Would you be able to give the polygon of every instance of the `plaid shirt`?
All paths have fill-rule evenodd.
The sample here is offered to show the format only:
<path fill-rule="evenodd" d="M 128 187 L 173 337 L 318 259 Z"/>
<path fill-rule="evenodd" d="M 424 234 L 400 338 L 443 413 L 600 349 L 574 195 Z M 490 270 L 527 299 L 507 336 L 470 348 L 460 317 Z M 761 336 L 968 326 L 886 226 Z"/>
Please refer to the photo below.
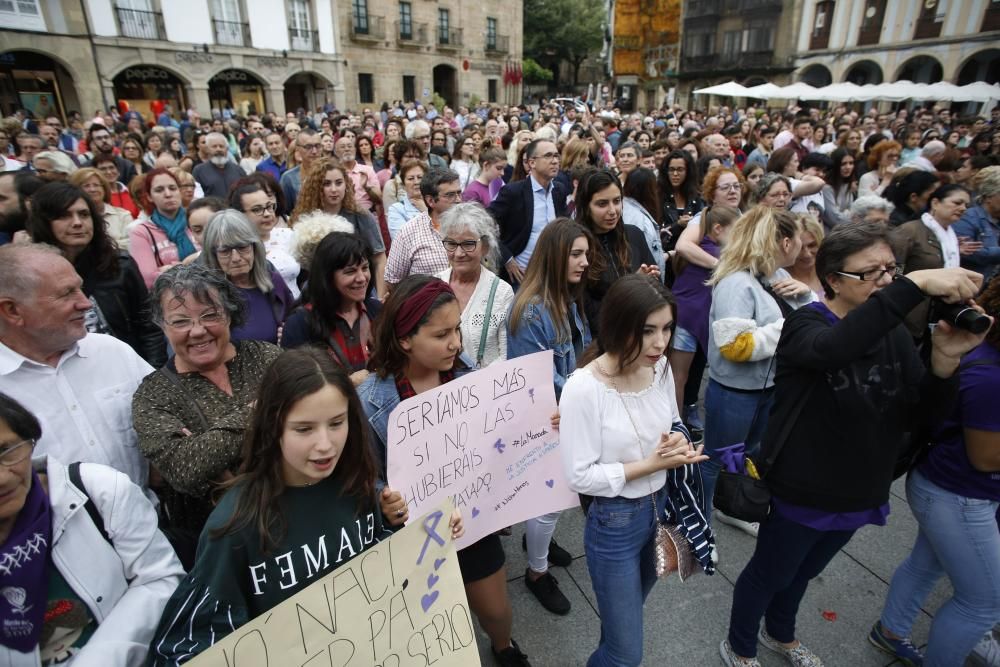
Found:
<path fill-rule="evenodd" d="M 394 378 L 397 391 L 401 402 L 402 401 L 417 395 L 409 379 L 404 374 L 397 374 Z M 455 378 L 454 370 L 448 371 L 443 371 L 439 373 L 440 383 L 442 385 L 446 384 Z"/>
<path fill-rule="evenodd" d="M 429 213 L 421 213 L 406 223 L 393 241 L 388 255 L 384 277 L 387 283 L 397 284 L 411 274 L 421 274 L 434 275 L 450 267 L 446 251 L 443 246 L 440 234 L 434 228 Z"/>
<path fill-rule="evenodd" d="M 368 341 L 364 335 L 364 329 L 370 333 L 371 328 L 370 324 L 363 327 L 364 321 L 368 319 L 367 309 L 363 303 L 358 303 L 358 316 L 353 325 L 348 325 L 345 319 L 338 313 L 334 314 L 335 327 L 331 333 L 327 348 L 330 355 L 337 364 L 346 368 L 352 373 L 366 368 L 368 359 Z"/>

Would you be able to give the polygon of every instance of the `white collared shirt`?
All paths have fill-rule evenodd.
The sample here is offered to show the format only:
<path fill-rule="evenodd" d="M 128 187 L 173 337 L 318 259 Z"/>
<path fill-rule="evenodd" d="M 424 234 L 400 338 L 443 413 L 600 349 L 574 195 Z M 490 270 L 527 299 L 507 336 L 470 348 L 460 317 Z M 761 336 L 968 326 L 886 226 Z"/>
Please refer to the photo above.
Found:
<path fill-rule="evenodd" d="M 138 450 L 137 435 L 132 424 L 132 397 L 143 378 L 155 370 L 125 343 L 109 335 L 89 333 L 64 353 L 55 368 L 30 360 L 0 342 L 0 391 L 14 398 L 37 417 L 43 429 L 33 456 L 49 454 L 66 463 L 79 461 L 105 464 L 124 473 L 135 483 L 145 489 L 148 481 L 148 463 Z"/>
<path fill-rule="evenodd" d="M 533 213 L 532 226 L 528 242 L 523 251 L 514 258 L 522 270 L 526 270 L 529 261 L 533 253 L 538 238 L 548 223 L 556 217 L 552 191 L 553 181 L 549 182 L 548 186 L 542 186 L 535 178 L 533 174 L 529 174 L 529 177 L 533 195 Z"/>

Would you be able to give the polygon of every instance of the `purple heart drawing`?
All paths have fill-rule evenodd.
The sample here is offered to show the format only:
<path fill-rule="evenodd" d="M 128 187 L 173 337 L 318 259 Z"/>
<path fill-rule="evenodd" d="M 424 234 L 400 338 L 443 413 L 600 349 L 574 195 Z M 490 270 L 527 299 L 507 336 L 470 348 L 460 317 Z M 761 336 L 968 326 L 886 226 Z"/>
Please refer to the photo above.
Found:
<path fill-rule="evenodd" d="M 428 589 L 432 589 L 438 581 L 439 577 L 432 573 L 430 573 L 427 580 Z"/>
<path fill-rule="evenodd" d="M 441 558 L 440 559 L 436 559 L 434 563 L 434 571 L 438 570 L 445 561 L 447 559 Z"/>
<path fill-rule="evenodd" d="M 473 507 L 471 513 L 472 518 L 473 518 L 477 517 L 480 513 L 480 512 L 479 508 Z"/>
<path fill-rule="evenodd" d="M 546 480 L 545 483 L 549 488 L 553 488 L 554 486 L 554 479 L 548 479 L 550 480 Z"/>
<path fill-rule="evenodd" d="M 421 605 L 424 612 L 426 613 L 436 600 L 439 596 L 439 592 L 435 590 L 421 597 Z"/>

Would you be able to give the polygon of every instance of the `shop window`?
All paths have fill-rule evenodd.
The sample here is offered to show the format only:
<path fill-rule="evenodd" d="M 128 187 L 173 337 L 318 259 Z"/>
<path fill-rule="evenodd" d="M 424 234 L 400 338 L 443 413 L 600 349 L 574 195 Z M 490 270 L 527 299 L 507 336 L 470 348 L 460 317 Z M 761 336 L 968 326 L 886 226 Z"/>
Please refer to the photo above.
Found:
<path fill-rule="evenodd" d="M 33 30 L 47 30 L 38 0 L 0 0 L 0 25 L 9 28 Z"/>
<path fill-rule="evenodd" d="M 359 103 L 366 104 L 374 103 L 375 99 L 373 79 L 373 75 L 369 73 L 358 73 Z"/>

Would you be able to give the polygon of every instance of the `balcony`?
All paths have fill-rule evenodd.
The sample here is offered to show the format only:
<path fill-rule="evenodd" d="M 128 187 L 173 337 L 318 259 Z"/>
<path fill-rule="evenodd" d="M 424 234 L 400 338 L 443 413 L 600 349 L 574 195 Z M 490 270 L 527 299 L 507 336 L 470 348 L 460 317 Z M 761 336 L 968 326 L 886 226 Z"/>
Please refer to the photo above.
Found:
<path fill-rule="evenodd" d="M 359 42 L 371 42 L 384 40 L 386 36 L 385 23 L 385 16 L 363 15 L 354 14 L 352 18 L 350 35 L 353 40 Z"/>
<path fill-rule="evenodd" d="M 119 32 L 123 37 L 139 39 L 156 40 L 166 40 L 162 14 L 158 12 L 137 10 L 120 7 L 116 7 L 119 26 Z"/>
<path fill-rule="evenodd" d="M 690 0 L 687 6 L 685 14 L 685 19 L 698 18 L 708 16 L 719 16 L 721 12 L 720 5 L 720 0 Z"/>
<path fill-rule="evenodd" d="M 249 46 L 251 42 L 249 28 L 249 24 L 245 23 L 219 20 L 213 20 L 216 42 L 218 44 L 232 46 Z"/>
<path fill-rule="evenodd" d="M 462 29 L 439 27 L 437 33 L 437 45 L 440 50 L 459 50 L 463 44 L 463 40 Z"/>
<path fill-rule="evenodd" d="M 494 35 L 487 34 L 485 48 L 486 54 L 505 54 L 509 53 L 509 36 L 496 34 Z"/>
<path fill-rule="evenodd" d="M 781 12 L 783 9 L 783 0 L 740 0 L 738 11 L 745 13 L 762 12 Z"/>
<path fill-rule="evenodd" d="M 683 73 L 688 74 L 694 72 L 707 72 L 733 70 L 741 70 L 767 68 L 773 65 L 774 51 L 758 51 L 756 52 L 747 52 L 717 53 L 695 56 L 686 56 L 682 57 Z"/>
<path fill-rule="evenodd" d="M 427 23 L 404 22 L 396 22 L 396 32 L 397 43 L 401 46 L 419 46 L 428 44 L 427 31 Z"/>
<path fill-rule="evenodd" d="M 289 29 L 290 50 L 297 51 L 313 52 L 318 51 L 318 32 L 293 27 Z"/>

